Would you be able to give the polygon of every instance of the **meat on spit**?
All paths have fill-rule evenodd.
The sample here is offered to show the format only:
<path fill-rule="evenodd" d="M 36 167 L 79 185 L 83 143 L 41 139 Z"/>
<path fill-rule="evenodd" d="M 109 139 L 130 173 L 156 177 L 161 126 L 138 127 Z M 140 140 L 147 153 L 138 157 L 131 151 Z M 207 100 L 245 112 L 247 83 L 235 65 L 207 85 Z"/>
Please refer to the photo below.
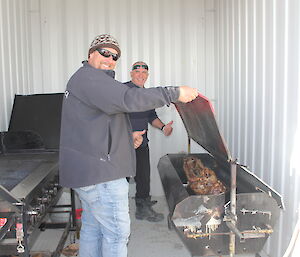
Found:
<path fill-rule="evenodd" d="M 188 180 L 188 186 L 197 194 L 201 195 L 205 195 L 214 194 L 214 195 L 222 193 L 226 191 L 226 187 L 224 185 L 217 177 L 214 171 L 204 166 L 200 159 L 193 157 L 184 157 L 183 169 L 185 173 Z"/>

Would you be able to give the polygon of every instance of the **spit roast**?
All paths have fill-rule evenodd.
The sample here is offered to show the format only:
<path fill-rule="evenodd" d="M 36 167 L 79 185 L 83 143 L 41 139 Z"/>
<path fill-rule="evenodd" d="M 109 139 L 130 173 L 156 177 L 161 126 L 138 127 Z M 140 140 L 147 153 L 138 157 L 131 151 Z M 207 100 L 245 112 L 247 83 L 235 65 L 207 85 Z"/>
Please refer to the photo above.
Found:
<path fill-rule="evenodd" d="M 216 122 L 212 105 L 206 97 L 199 95 L 195 100 L 186 104 L 180 103 L 174 104 L 182 119 L 188 135 L 189 145 L 191 139 L 200 145 L 208 153 L 197 153 L 167 154 L 159 159 L 158 168 L 169 209 L 168 223 L 170 228 L 174 228 L 192 256 L 214 256 L 242 254 L 254 254 L 260 252 L 269 236 L 273 233 L 275 224 L 280 214 L 280 209 L 284 209 L 281 196 L 274 190 L 260 179 L 245 166 L 238 163 L 236 159 L 232 158 L 223 138 L 220 133 Z"/>

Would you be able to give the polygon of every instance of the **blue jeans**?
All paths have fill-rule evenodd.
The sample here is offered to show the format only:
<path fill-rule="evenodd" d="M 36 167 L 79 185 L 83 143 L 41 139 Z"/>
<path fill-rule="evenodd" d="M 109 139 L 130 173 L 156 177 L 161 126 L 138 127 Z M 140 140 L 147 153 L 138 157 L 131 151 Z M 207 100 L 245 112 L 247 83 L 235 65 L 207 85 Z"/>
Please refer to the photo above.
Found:
<path fill-rule="evenodd" d="M 78 194 L 81 201 L 83 210 L 82 215 L 82 224 L 80 234 L 80 240 L 79 257 L 127 257 L 127 245 L 130 232 L 130 222 L 128 200 L 128 190 L 129 186 L 126 178 L 119 179 L 94 185 L 74 189 Z"/>

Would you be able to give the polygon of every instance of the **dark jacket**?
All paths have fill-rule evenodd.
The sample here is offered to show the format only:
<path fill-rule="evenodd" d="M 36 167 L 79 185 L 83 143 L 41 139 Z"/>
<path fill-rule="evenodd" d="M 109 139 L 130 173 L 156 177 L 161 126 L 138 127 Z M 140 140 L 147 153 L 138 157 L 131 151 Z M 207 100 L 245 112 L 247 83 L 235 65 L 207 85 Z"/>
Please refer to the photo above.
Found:
<path fill-rule="evenodd" d="M 179 89 L 172 87 L 143 89 L 141 88 L 129 88 L 114 79 L 114 72 L 96 69 L 85 62 L 81 68 L 71 77 L 68 83 L 63 101 L 61 129 L 60 144 L 60 163 L 59 161 L 60 182 L 62 186 L 71 187 L 81 187 L 126 177 L 135 176 L 135 154 L 132 137 L 132 130 L 127 113 L 129 112 L 144 111 L 162 106 L 177 101 L 179 94 Z"/>
<path fill-rule="evenodd" d="M 154 120 L 158 118 L 157 114 L 154 108 L 153 109 L 142 112 L 137 112 L 129 113 L 129 117 L 133 131 L 139 131 L 146 130 L 146 132 L 147 133 L 143 134 L 143 141 L 140 147 L 144 147 L 148 145 L 149 140 L 147 136 L 148 124 L 149 123 L 151 124 Z M 140 88 L 140 87 L 136 85 L 131 81 L 127 82 L 124 83 L 124 84 L 131 88 L 136 87 L 136 88 Z"/>

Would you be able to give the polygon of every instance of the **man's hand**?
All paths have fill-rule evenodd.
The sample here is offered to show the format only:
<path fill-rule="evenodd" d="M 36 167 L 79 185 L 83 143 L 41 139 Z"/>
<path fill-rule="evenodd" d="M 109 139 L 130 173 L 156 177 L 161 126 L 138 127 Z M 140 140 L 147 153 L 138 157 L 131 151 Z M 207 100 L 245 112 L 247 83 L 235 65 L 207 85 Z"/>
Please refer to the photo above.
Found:
<path fill-rule="evenodd" d="M 179 96 L 178 101 L 185 103 L 189 102 L 195 99 L 198 95 L 198 90 L 196 88 L 192 88 L 187 86 L 180 86 L 179 88 L 180 92 Z"/>
<path fill-rule="evenodd" d="M 143 140 L 143 136 L 142 135 L 147 131 L 145 130 L 141 131 L 134 131 L 132 134 L 133 138 L 134 148 L 136 149 L 142 144 Z"/>
<path fill-rule="evenodd" d="M 173 121 L 171 121 L 163 127 L 163 132 L 165 136 L 167 136 L 171 135 L 173 128 L 172 127 Z"/>

